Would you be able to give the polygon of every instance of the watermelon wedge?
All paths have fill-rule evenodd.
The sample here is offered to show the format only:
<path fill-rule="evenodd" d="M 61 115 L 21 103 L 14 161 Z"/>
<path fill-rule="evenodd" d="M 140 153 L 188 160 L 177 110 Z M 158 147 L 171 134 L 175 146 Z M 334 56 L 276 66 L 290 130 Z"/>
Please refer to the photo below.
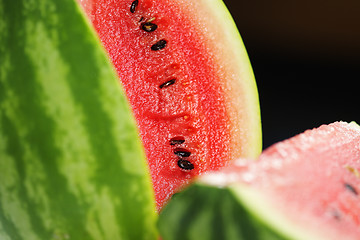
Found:
<path fill-rule="evenodd" d="M 243 44 L 232 18 L 221 0 L 210 1 L 206 0 L 85 0 L 80 1 L 94 26 L 117 71 L 135 115 L 151 173 L 158 209 L 180 187 L 189 182 L 192 178 L 205 172 L 223 167 L 231 160 L 241 157 L 255 157 L 261 152 L 261 133 L 259 107 L 256 87 L 251 67 Z"/>
<path fill-rule="evenodd" d="M 360 239 L 360 127 L 354 123 L 337 122 L 329 125 L 324 125 L 316 129 L 309 130 L 288 140 L 276 144 L 264 151 L 257 161 L 237 160 L 230 166 L 219 172 L 210 173 L 200 178 L 199 182 L 182 193 L 177 194 L 163 210 L 160 216 L 160 229 L 164 240 L 171 239 L 287 239 L 319 240 Z"/>

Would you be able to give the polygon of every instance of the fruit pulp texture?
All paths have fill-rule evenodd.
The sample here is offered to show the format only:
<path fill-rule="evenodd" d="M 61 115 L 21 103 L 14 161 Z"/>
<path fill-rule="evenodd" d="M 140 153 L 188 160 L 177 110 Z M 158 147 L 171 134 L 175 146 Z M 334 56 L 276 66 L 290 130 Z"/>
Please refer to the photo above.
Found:
<path fill-rule="evenodd" d="M 329 125 L 324 125 L 316 129 L 307 131 L 297 136 L 271 146 L 263 152 L 257 161 L 238 160 L 218 174 L 217 180 L 222 179 L 224 185 L 239 181 L 250 185 L 262 194 L 264 201 L 271 202 L 278 213 L 283 213 L 289 221 L 294 222 L 300 226 L 306 226 L 308 230 L 325 229 L 332 232 L 333 236 L 338 236 L 345 232 L 348 236 L 360 236 L 360 160 L 360 128 L 355 128 L 349 124 L 342 122 L 337 122 Z M 334 239 L 346 239 L 340 237 Z"/>
<path fill-rule="evenodd" d="M 230 143 L 230 121 L 226 109 L 223 89 L 221 85 L 221 68 L 216 63 L 211 51 L 211 43 L 196 27 L 196 21 L 186 14 L 182 7 L 177 6 L 175 1 L 162 0 L 158 1 L 129 1 L 99 0 L 93 6 L 91 16 L 94 26 L 116 69 L 133 110 L 137 122 L 150 169 L 158 210 L 166 202 L 173 193 L 186 184 L 194 177 L 206 171 L 219 169 L 229 161 Z M 179 138 L 185 141 L 175 143 L 173 140 Z M 178 152 L 188 152 L 185 156 Z"/>

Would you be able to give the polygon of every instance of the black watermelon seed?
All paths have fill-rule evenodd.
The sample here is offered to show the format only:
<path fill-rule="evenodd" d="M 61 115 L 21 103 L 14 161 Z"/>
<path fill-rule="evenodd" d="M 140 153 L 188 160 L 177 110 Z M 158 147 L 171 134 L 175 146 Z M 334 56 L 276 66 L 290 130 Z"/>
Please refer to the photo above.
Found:
<path fill-rule="evenodd" d="M 166 47 L 167 41 L 163 39 L 161 40 L 160 40 L 151 46 L 151 50 L 155 51 L 160 50 Z"/>
<path fill-rule="evenodd" d="M 147 32 L 152 32 L 156 30 L 158 26 L 155 24 L 151 22 L 146 22 L 145 24 L 144 22 L 141 26 L 141 29 Z"/>
<path fill-rule="evenodd" d="M 347 189 L 351 192 L 356 195 L 358 195 L 358 194 L 357 190 L 350 184 L 346 183 L 344 185 L 346 189 Z"/>
<path fill-rule="evenodd" d="M 163 83 L 159 86 L 160 89 L 171 86 L 172 85 L 176 82 L 176 79 L 172 79 L 168 81 Z"/>
<path fill-rule="evenodd" d="M 170 142 L 170 145 L 176 145 L 183 144 L 185 141 L 186 140 L 182 137 L 173 137 L 175 138 L 171 138 L 169 142 Z"/>
<path fill-rule="evenodd" d="M 194 169 L 194 165 L 190 162 L 188 160 L 180 159 L 179 159 L 177 163 L 179 167 L 185 170 L 190 170 Z"/>
<path fill-rule="evenodd" d="M 187 150 L 182 148 L 178 148 L 174 150 L 174 154 L 180 157 L 189 157 L 191 154 L 192 153 Z"/>
<path fill-rule="evenodd" d="M 134 0 L 131 5 L 130 10 L 131 13 L 134 13 L 136 9 L 136 8 L 138 5 L 138 0 Z"/>

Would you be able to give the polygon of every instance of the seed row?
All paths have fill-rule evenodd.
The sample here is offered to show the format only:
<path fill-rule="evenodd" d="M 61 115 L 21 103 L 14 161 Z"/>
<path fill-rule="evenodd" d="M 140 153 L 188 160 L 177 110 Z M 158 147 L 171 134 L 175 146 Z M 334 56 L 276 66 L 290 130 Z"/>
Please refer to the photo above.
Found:
<path fill-rule="evenodd" d="M 191 156 L 191 152 L 183 148 L 177 148 L 174 150 L 174 154 L 179 157 L 177 164 L 179 167 L 185 170 L 190 170 L 194 169 L 194 165 L 188 160 L 184 158 L 186 158 Z M 180 145 L 184 143 L 185 141 L 186 140 L 182 137 L 175 137 L 171 139 L 170 140 L 170 145 Z"/>
<path fill-rule="evenodd" d="M 185 170 L 190 170 L 194 169 L 194 165 L 191 162 L 184 158 L 190 157 L 191 156 L 191 152 L 183 148 L 177 148 L 174 150 L 174 154 L 179 157 L 177 164 L 179 167 Z M 155 23 L 151 22 L 156 18 L 152 18 L 147 21 L 148 22 L 142 23 L 139 28 L 146 32 L 154 32 L 158 27 Z M 157 51 L 163 49 L 167 46 L 167 40 L 163 39 L 161 39 L 152 45 L 151 48 L 152 51 Z M 170 140 L 170 145 L 174 146 L 175 145 L 179 145 L 184 143 L 185 141 L 184 137 L 175 137 L 171 139 Z M 168 87 L 176 83 L 176 78 L 173 78 L 159 85 L 160 89 Z M 135 0 L 131 3 L 130 10 L 131 13 L 135 13 L 137 7 L 139 3 L 139 0 Z M 139 22 L 143 21 L 144 17 L 141 17 Z"/>
<path fill-rule="evenodd" d="M 159 27 L 154 23 L 151 22 L 156 18 L 153 18 L 148 21 L 144 23 L 141 24 L 141 29 L 147 32 L 152 32 L 154 31 Z M 156 51 L 160 50 L 166 47 L 167 43 L 168 42 L 164 39 L 162 39 L 160 40 L 151 46 L 151 50 Z M 136 8 L 138 6 L 139 0 L 134 0 L 131 5 L 130 8 L 130 12 L 135 14 Z M 140 22 L 142 21 L 143 17 L 141 17 Z"/>

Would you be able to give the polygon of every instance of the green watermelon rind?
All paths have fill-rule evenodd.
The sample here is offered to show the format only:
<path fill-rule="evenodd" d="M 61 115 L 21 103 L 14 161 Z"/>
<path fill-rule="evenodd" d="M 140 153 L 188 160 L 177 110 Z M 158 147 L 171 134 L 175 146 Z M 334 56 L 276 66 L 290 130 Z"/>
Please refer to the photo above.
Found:
<path fill-rule="evenodd" d="M 271 203 L 267 202 L 266 196 L 255 190 L 243 184 L 235 184 L 225 187 L 218 187 L 197 182 L 183 191 L 175 195 L 168 205 L 161 212 L 158 224 L 161 236 L 165 240 L 196 240 L 200 239 L 205 240 L 217 239 L 258 240 L 284 240 L 289 239 L 298 240 L 321 239 L 317 233 L 311 233 L 300 228 L 288 221 L 288 219 L 277 211 Z"/>
<path fill-rule="evenodd" d="M 289 239 L 265 222 L 261 220 L 256 213 L 252 211 L 252 208 L 243 203 L 243 199 L 236 196 L 230 188 L 220 188 L 200 183 L 196 183 L 191 186 L 182 192 L 175 195 L 168 205 L 161 212 L 158 225 L 159 225 L 160 234 L 164 240 L 198 240 L 196 239 L 209 240 L 215 239 L 260 240 L 268 239 L 275 240 Z"/>

